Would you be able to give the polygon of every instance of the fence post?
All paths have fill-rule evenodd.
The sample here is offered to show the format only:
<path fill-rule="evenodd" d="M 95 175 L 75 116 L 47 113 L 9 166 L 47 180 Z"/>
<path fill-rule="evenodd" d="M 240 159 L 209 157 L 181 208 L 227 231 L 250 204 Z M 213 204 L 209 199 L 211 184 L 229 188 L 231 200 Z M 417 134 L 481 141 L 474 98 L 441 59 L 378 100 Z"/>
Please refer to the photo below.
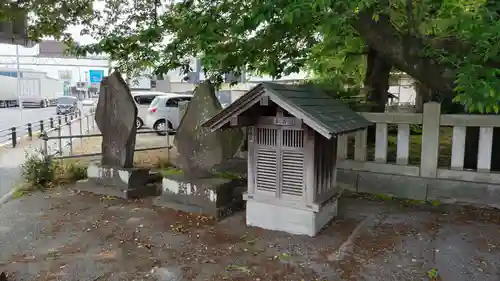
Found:
<path fill-rule="evenodd" d="M 166 141 L 167 145 L 167 161 L 170 162 L 171 144 L 170 146 L 170 134 L 167 132 L 166 136 L 167 140 L 166 138 L 167 143 Z"/>
<path fill-rule="evenodd" d="M 86 120 L 86 124 L 87 128 L 86 130 L 89 135 L 90 133 L 90 122 L 89 122 L 90 120 L 89 115 L 87 115 L 85 116 Z"/>
<path fill-rule="evenodd" d="M 63 155 L 62 146 L 62 141 L 61 136 L 62 132 L 60 131 L 62 131 L 61 118 L 59 118 L 58 136 L 58 153 L 61 157 Z"/>
<path fill-rule="evenodd" d="M 55 118 L 51 117 L 49 119 L 50 128 L 53 129 L 54 127 L 54 119 Z"/>
<path fill-rule="evenodd" d="M 12 144 L 14 148 L 15 148 L 17 144 L 17 137 L 16 128 L 14 127 L 11 128 L 11 132 Z"/>
<path fill-rule="evenodd" d="M 83 123 L 82 116 L 80 115 L 78 119 L 79 120 L 80 134 L 82 136 L 84 134 Z M 84 144 L 83 143 L 83 138 L 84 137 L 80 137 L 80 145 Z"/>
<path fill-rule="evenodd" d="M 72 129 L 72 124 L 71 121 L 68 125 L 69 133 L 69 143 L 68 143 L 70 148 L 69 155 L 73 155 L 73 146 Z"/>
<path fill-rule="evenodd" d="M 40 132 L 43 132 L 44 130 L 44 121 L 42 120 L 40 120 Z"/>
<path fill-rule="evenodd" d="M 423 126 L 422 131 L 422 141 L 420 167 L 420 176 L 423 177 L 433 178 L 437 177 L 437 171 L 439 155 L 440 119 L 440 104 L 436 102 L 429 102 L 424 104 L 424 108 L 422 116 L 422 122 Z"/>
<path fill-rule="evenodd" d="M 31 140 L 32 138 L 32 124 L 30 123 L 27 124 L 28 128 L 28 135 Z"/>
<path fill-rule="evenodd" d="M 44 132 L 42 132 L 41 137 L 44 143 L 42 152 L 44 157 L 44 159 L 47 163 L 49 157 L 48 146 L 48 137 L 46 133 Z"/>

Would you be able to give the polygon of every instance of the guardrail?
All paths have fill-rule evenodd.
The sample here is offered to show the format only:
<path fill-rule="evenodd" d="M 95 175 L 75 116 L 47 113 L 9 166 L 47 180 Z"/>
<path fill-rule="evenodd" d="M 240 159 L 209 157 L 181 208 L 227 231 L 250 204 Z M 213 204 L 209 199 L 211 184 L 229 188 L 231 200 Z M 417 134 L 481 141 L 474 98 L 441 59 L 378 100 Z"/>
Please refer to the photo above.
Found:
<path fill-rule="evenodd" d="M 17 126 L 15 126 L 5 129 L 0 129 L 0 145 L 10 143 L 14 148 L 18 145 L 20 140 L 27 138 L 31 140 L 34 136 L 38 136 L 40 134 L 45 131 L 48 132 L 55 130 L 59 126 L 66 124 L 70 121 L 74 120 L 82 114 L 78 112 L 68 114 L 64 115 L 60 115 L 36 121 Z"/>

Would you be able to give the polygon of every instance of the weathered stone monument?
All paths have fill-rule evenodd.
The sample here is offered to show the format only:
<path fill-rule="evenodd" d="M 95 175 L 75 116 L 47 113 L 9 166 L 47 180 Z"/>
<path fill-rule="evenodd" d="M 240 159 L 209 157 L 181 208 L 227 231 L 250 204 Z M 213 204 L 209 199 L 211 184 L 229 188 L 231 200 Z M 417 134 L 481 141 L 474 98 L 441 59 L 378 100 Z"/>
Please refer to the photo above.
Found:
<path fill-rule="evenodd" d="M 177 164 L 180 173 L 175 173 L 164 176 L 162 184 L 163 188 L 163 195 L 153 200 L 154 204 L 187 212 L 196 212 L 221 218 L 243 207 L 243 198 L 242 194 L 245 190 L 245 179 L 241 176 L 234 173 L 220 172 L 216 166 L 229 163 L 241 145 L 243 138 L 243 133 L 240 128 L 217 132 L 212 132 L 208 129 L 201 126 L 205 121 L 218 114 L 222 108 L 215 94 L 215 90 L 212 84 L 208 81 L 201 84 L 195 89 L 193 97 L 189 103 L 179 103 L 179 109 L 181 118 L 180 125 L 178 126 L 175 140 L 178 153 Z"/>
<path fill-rule="evenodd" d="M 198 86 L 194 91 L 194 95 L 187 107 L 178 127 L 175 141 L 178 153 L 178 164 L 185 174 L 189 174 L 193 176 L 201 177 L 207 174 L 212 167 L 234 156 L 241 144 L 243 139 L 243 134 L 242 130 L 238 128 L 224 131 L 211 132 L 209 128 L 205 128 L 201 126 L 204 122 L 220 112 L 222 108 L 215 94 L 215 88 L 209 81 L 205 81 Z"/>
<path fill-rule="evenodd" d="M 160 187 L 154 183 L 162 179 L 160 175 L 150 173 L 149 169 L 134 167 L 134 153 L 136 137 L 136 128 L 137 108 L 126 83 L 119 72 L 116 71 L 103 79 L 100 86 L 99 98 L 95 114 L 95 119 L 102 136 L 102 154 L 100 163 L 90 163 L 87 172 L 89 183 L 90 191 L 97 193 L 127 198 L 138 198 L 160 194 Z"/>
<path fill-rule="evenodd" d="M 132 168 L 133 162 L 136 134 L 136 128 L 137 108 L 132 97 L 128 86 L 119 72 L 116 71 L 103 79 L 100 86 L 99 98 L 96 109 L 95 118 L 98 127 L 102 135 L 102 154 L 101 163 L 102 165 L 126 168 Z"/>

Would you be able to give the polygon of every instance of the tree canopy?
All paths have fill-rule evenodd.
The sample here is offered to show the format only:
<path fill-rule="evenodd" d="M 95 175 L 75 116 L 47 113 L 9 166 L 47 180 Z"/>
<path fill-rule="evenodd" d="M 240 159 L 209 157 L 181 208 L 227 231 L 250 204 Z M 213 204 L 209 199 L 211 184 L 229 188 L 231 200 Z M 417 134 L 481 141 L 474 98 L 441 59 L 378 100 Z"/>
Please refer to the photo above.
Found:
<path fill-rule="evenodd" d="M 152 68 L 158 75 L 179 67 L 187 71 L 189 57 L 201 57 L 204 70 L 215 81 L 219 81 L 224 73 L 248 71 L 267 74 L 278 77 L 304 69 L 314 71 L 321 79 L 330 79 L 340 87 L 364 85 L 374 96 L 387 94 L 389 71 L 396 69 L 405 72 L 432 90 L 443 95 L 455 95 L 455 100 L 467 106 L 470 111 L 499 112 L 500 87 L 500 0 L 330 0 L 187 0 L 171 3 L 143 0 L 24 0 L 18 0 L 15 8 L 30 11 L 30 34 L 35 38 L 48 35 L 72 40 L 65 32 L 68 26 L 76 24 L 83 26 L 82 32 L 93 35 L 99 43 L 75 48 L 79 54 L 107 52 L 123 71 L 130 73 Z M 8 15 L 5 3 L 0 9 L 0 17 Z"/>

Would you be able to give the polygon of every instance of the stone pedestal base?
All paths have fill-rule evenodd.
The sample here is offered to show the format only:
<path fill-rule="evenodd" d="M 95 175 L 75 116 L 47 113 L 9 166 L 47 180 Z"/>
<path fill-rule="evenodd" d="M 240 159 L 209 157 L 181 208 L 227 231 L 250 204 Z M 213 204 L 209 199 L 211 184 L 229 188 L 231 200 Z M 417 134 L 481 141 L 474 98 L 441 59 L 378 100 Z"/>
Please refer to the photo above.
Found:
<path fill-rule="evenodd" d="M 254 226 L 269 230 L 280 231 L 298 235 L 303 235 L 314 236 L 329 222 L 337 215 L 338 203 L 336 196 L 321 206 L 319 212 L 314 212 L 313 210 L 299 209 L 295 207 L 273 204 L 265 202 L 261 202 L 247 197 L 246 214 L 246 222 L 248 226 Z"/>
<path fill-rule="evenodd" d="M 149 169 L 139 168 L 121 168 L 101 166 L 100 164 L 92 163 L 88 165 L 87 174 L 88 180 L 80 183 L 79 188 L 85 190 L 95 193 L 129 199 L 135 199 L 158 195 L 161 193 L 161 186 L 155 182 L 161 181 L 161 175 L 151 173 Z"/>
<path fill-rule="evenodd" d="M 162 195 L 154 199 L 153 204 L 185 212 L 205 214 L 220 219 L 228 216 L 244 207 L 244 202 L 242 199 L 242 193 L 246 191 L 246 181 L 242 180 L 236 180 L 213 177 L 209 178 L 188 178 L 182 174 L 178 175 L 171 175 L 164 177 L 162 183 L 163 189 Z"/>

